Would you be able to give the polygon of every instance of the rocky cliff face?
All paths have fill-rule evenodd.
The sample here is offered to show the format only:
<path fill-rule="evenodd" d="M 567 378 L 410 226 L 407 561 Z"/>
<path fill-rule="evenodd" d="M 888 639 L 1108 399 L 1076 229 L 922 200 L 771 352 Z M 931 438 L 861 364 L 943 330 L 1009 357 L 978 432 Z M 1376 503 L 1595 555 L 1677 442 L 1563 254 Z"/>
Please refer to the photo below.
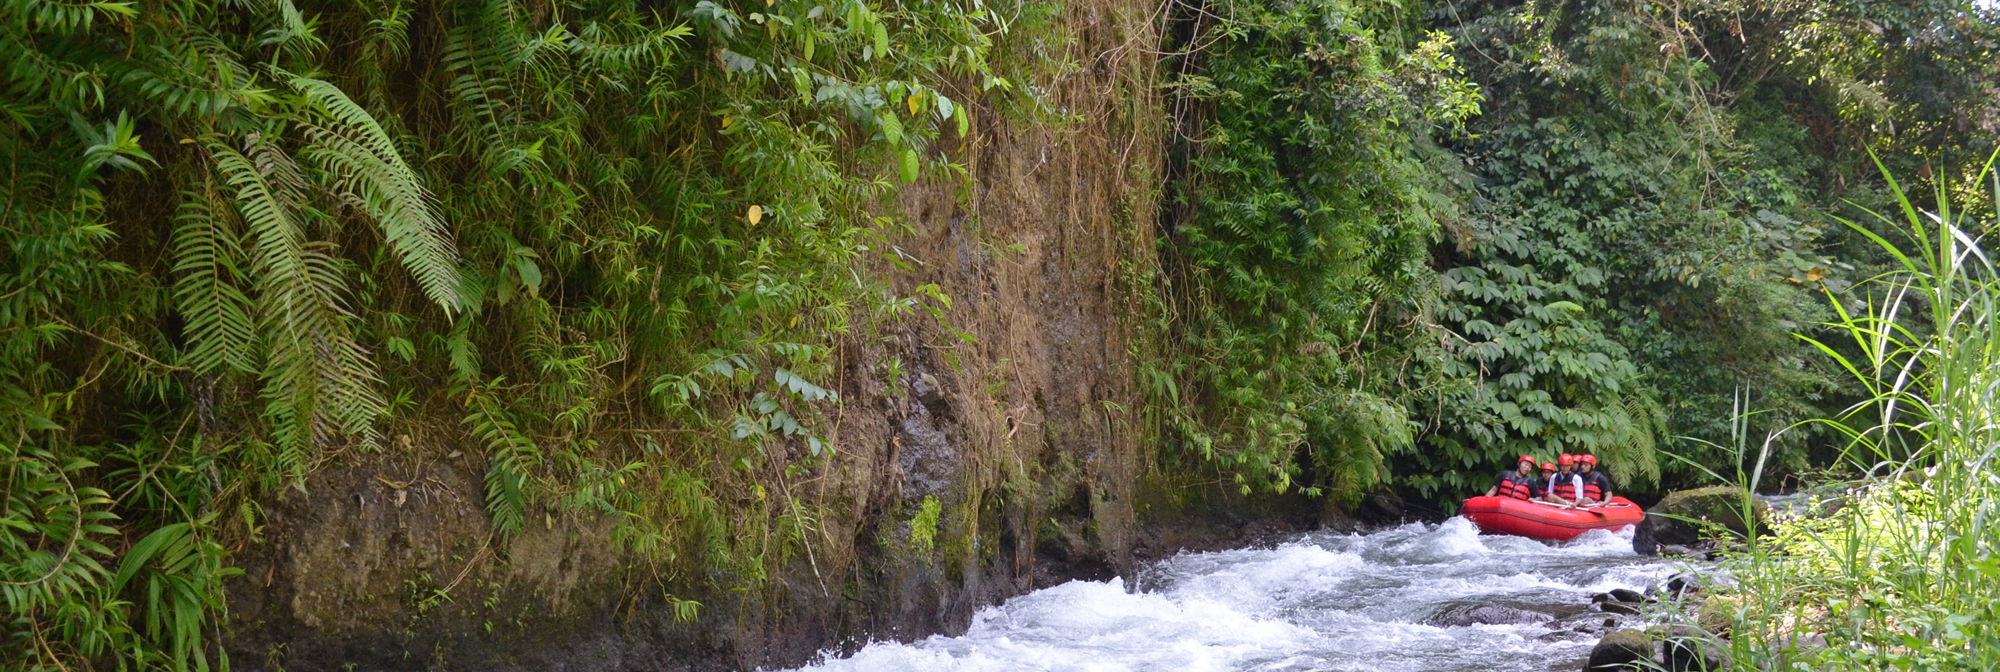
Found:
<path fill-rule="evenodd" d="M 725 592 L 703 577 L 666 570 L 614 550 L 611 524 L 587 516 L 531 514 L 524 533 L 496 539 L 482 505 L 484 456 L 448 418 L 397 437 L 408 449 L 318 470 L 302 488 L 263 503 L 261 540 L 235 551 L 246 575 L 233 580 L 225 644 L 240 669 L 738 669 L 787 667 L 868 641 L 963 630 L 976 608 L 1071 577 L 1105 578 L 1132 568 L 1146 451 L 1134 378 L 1133 271 L 1151 266 L 1164 126 L 1154 80 L 1157 6 L 1135 0 L 1092 0 L 1070 4 L 1061 18 L 1073 67 L 1057 71 L 1044 94 L 1054 114 L 982 109 L 978 132 L 956 151 L 966 176 L 904 191 L 899 206 L 908 229 L 884 255 L 902 259 L 858 271 L 885 275 L 900 292 L 935 283 L 954 303 L 943 324 L 912 320 L 891 332 L 852 337 L 844 346 L 835 456 L 807 472 L 784 474 L 777 492 L 758 491 L 753 502 L 783 502 L 774 520 L 804 540 L 757 591 Z M 675 619 L 676 599 L 701 602 L 698 618 Z"/>

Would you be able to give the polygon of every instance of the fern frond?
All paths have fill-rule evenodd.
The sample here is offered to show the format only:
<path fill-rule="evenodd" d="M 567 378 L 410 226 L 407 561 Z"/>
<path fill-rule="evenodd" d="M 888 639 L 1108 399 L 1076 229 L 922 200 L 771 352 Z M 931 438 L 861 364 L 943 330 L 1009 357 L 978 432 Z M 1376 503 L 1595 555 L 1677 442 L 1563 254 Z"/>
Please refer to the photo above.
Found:
<path fill-rule="evenodd" d="M 256 135 L 246 142 L 247 155 L 211 138 L 206 145 L 223 180 L 235 189 L 236 208 L 248 228 L 254 283 L 257 290 L 257 324 L 267 352 L 264 372 L 266 407 L 282 450 L 296 458 L 314 446 L 332 443 L 340 433 L 359 438 L 365 447 L 380 445 L 373 422 L 386 411 L 386 403 L 374 388 L 379 380 L 368 352 L 355 342 L 342 300 L 347 292 L 339 260 L 327 252 L 329 244 L 307 242 L 299 213 L 303 207 L 303 178 L 289 157 Z"/>
<path fill-rule="evenodd" d="M 1619 403 L 1630 420 L 1626 425 L 1629 429 L 1620 453 L 1620 462 L 1628 472 L 1626 480 L 1631 483 L 1657 484 L 1661 475 L 1657 449 L 1657 438 L 1669 435 L 1665 411 L 1646 390 L 1641 389 L 1623 394 Z"/>
<path fill-rule="evenodd" d="M 643 31 L 628 40 L 614 28 L 601 22 L 584 25 L 573 39 L 573 48 L 580 54 L 583 67 L 603 73 L 613 79 L 636 76 L 640 79 L 666 65 L 681 43 L 692 31 L 687 25 Z"/>
<path fill-rule="evenodd" d="M 469 112 L 485 135 L 483 153 L 496 156 L 510 146 L 516 121 L 508 102 L 507 75 L 519 61 L 522 28 L 509 2 L 496 0 L 465 12 L 464 21 L 449 32 L 443 59 L 446 71 L 455 74 L 451 88 L 458 101 L 469 108 Z"/>
<path fill-rule="evenodd" d="M 401 157 L 392 140 L 372 116 L 332 84 L 307 77 L 291 77 L 290 84 L 309 99 L 329 121 L 325 126 L 306 124 L 306 133 L 313 143 L 311 154 L 357 194 L 394 252 L 430 298 L 451 313 L 458 310 L 458 253 L 431 194 Z"/>
<path fill-rule="evenodd" d="M 472 391 L 468 396 L 468 410 L 463 422 L 485 443 L 490 453 L 489 464 L 485 479 L 487 506 L 494 528 L 504 534 L 518 533 L 522 528 L 530 501 L 528 489 L 530 472 L 541 462 L 541 450 L 534 442 L 521 433 L 505 409 L 498 403 L 497 388 L 500 381 L 496 380 Z"/>
<path fill-rule="evenodd" d="M 215 207 L 218 196 L 211 188 L 186 192 L 176 219 L 174 272 L 179 276 L 174 285 L 174 298 L 185 324 L 190 347 L 183 357 L 184 363 L 198 373 L 215 373 L 228 369 L 249 373 L 255 371 L 253 348 L 258 334 L 250 314 L 250 300 L 239 287 L 243 280 L 243 252 L 236 223 L 227 207 Z"/>

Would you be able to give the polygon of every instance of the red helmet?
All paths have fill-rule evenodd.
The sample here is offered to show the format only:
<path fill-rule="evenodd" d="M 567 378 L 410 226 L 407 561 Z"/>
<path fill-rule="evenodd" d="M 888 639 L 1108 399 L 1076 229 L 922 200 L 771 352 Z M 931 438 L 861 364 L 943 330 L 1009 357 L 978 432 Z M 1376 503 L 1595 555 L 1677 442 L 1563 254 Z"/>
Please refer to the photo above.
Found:
<path fill-rule="evenodd" d="M 1582 463 L 1587 463 L 1593 465 L 1597 465 L 1597 459 L 1593 456 L 1595 455 L 1585 454 L 1577 457 L 1576 460 Z"/>
<path fill-rule="evenodd" d="M 1530 464 L 1534 464 L 1538 461 L 1532 456 L 1528 455 L 1522 455 L 1517 459 L 1517 463 L 1520 462 L 1529 462 Z"/>
<path fill-rule="evenodd" d="M 1547 471 L 1554 471 L 1557 469 L 1557 465 L 1553 463 L 1545 462 L 1540 464 L 1540 469 Z"/>
<path fill-rule="evenodd" d="M 1567 465 L 1573 464 L 1576 460 L 1575 456 L 1566 453 L 1559 455 L 1558 464 Z"/>

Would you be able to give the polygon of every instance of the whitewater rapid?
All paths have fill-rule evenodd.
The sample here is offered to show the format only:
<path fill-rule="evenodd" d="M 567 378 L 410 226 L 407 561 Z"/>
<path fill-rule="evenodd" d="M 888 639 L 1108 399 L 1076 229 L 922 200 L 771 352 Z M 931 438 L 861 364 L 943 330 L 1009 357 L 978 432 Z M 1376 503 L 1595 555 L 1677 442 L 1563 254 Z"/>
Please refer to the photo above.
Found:
<path fill-rule="evenodd" d="M 935 636 L 909 643 L 875 642 L 850 655 L 800 669 L 813 672 L 965 672 L 1328 671 L 1411 672 L 1576 670 L 1597 638 L 1576 628 L 1595 629 L 1609 616 L 1588 612 L 1591 595 L 1615 588 L 1644 589 L 1674 572 L 1676 566 L 1632 553 L 1629 536 L 1599 530 L 1557 546 L 1518 537 L 1480 536 L 1467 520 L 1455 518 L 1441 524 L 1416 523 L 1363 535 L 1309 534 L 1271 548 L 1181 554 L 1141 570 L 1134 590 L 1119 578 L 1104 582 L 1075 581 L 1040 590 L 979 611 L 964 636 Z M 1439 627 L 1425 623 L 1444 610 L 1478 605 L 1524 608 L 1559 618 L 1549 623 Z"/>

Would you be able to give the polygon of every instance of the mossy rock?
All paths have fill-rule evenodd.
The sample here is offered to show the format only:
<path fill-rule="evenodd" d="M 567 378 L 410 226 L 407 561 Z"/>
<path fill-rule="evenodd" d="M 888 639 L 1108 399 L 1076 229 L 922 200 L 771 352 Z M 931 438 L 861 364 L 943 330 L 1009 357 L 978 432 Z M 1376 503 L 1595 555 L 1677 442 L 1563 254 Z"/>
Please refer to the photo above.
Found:
<path fill-rule="evenodd" d="M 1606 672 L 1651 669 L 1653 650 L 1653 639 L 1647 632 L 1634 629 L 1620 629 L 1608 633 L 1593 647 L 1584 667 L 1584 672 Z"/>
<path fill-rule="evenodd" d="M 1695 612 L 1698 625 L 1705 630 L 1716 633 L 1726 634 L 1733 630 L 1737 611 L 1741 605 L 1741 598 L 1733 596 L 1711 595 L 1703 600 Z"/>
<path fill-rule="evenodd" d="M 1716 486 L 1673 492 L 1660 501 L 1651 511 L 1655 537 L 1659 542 L 1669 544 L 1691 544 L 1700 541 L 1702 536 L 1701 521 L 1722 526 L 1738 535 L 1761 534 L 1769 514 L 1769 505 L 1760 500 L 1751 499 L 1750 521 L 1744 521 L 1743 510 L 1744 489 L 1732 486 Z"/>

